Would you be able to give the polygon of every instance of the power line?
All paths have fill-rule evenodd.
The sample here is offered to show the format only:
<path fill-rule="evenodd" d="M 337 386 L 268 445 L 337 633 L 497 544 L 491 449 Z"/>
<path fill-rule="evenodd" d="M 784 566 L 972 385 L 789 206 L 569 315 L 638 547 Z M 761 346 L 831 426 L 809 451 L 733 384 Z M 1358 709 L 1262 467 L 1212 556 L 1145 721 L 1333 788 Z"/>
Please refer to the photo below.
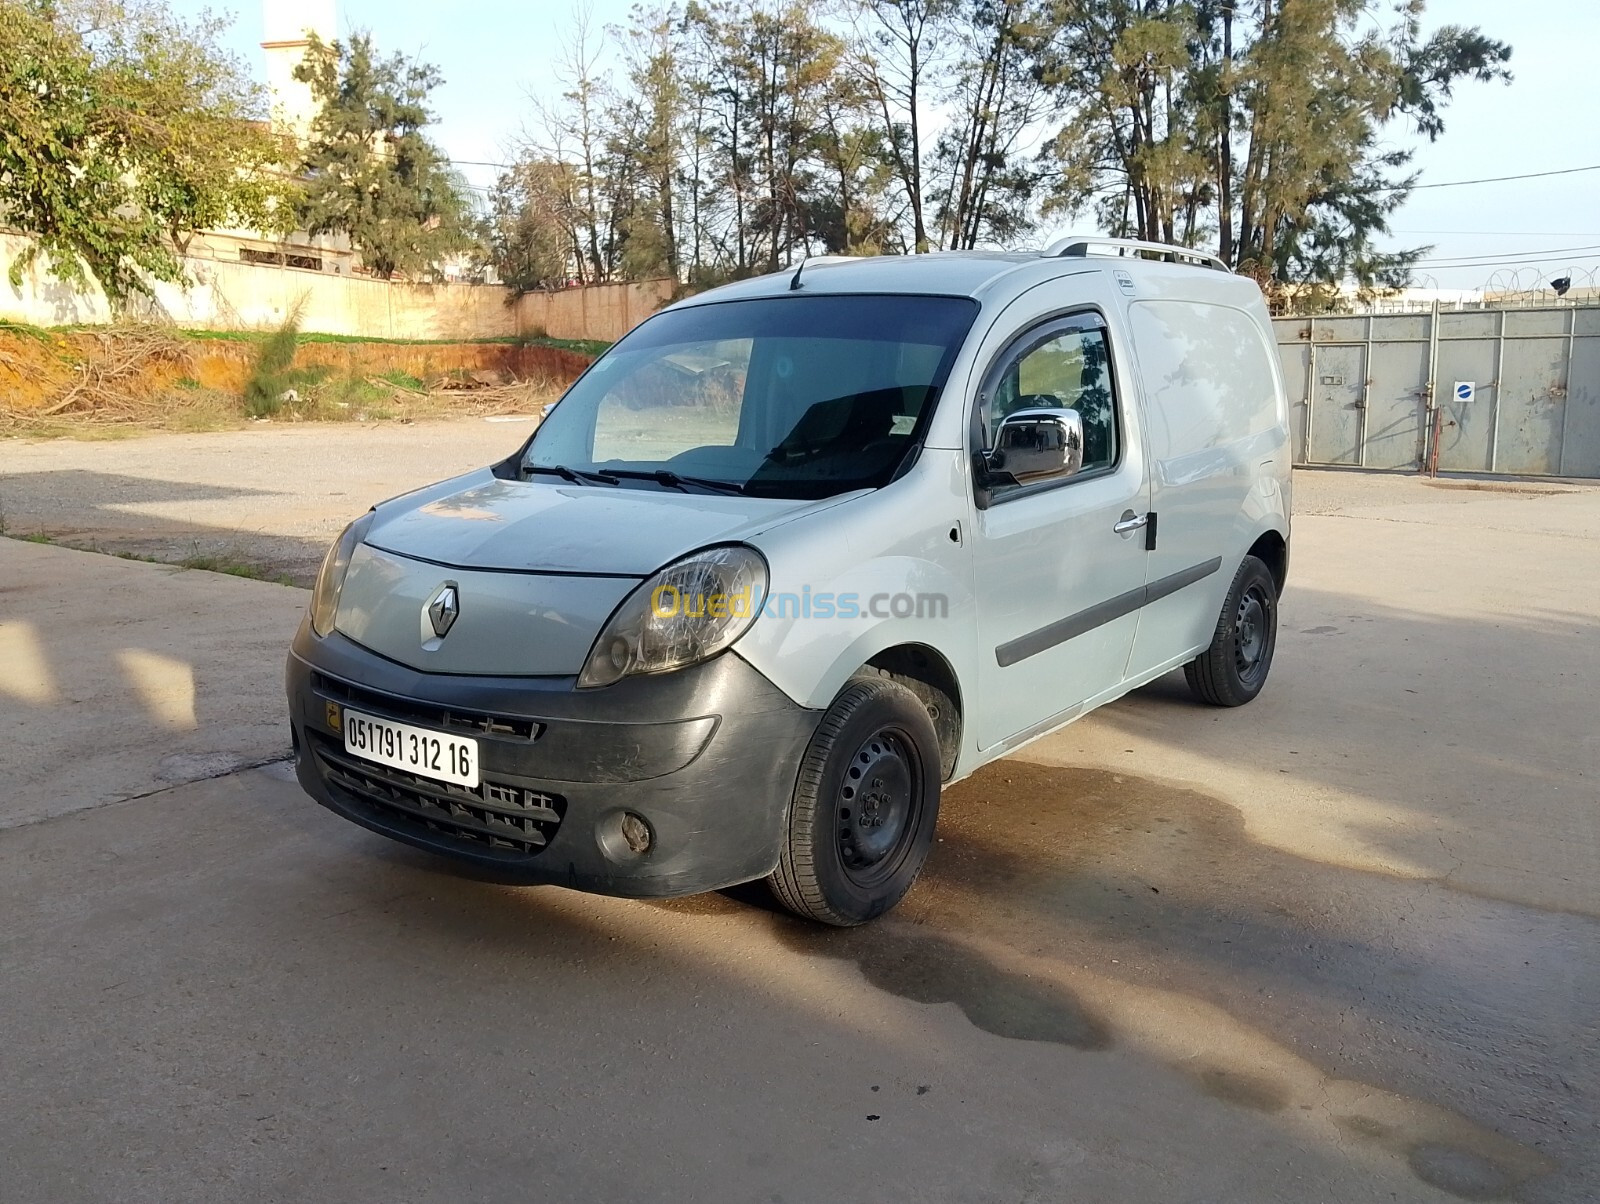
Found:
<path fill-rule="evenodd" d="M 1392 229 L 1389 233 L 1413 235 L 1448 235 L 1498 237 L 1600 237 L 1600 231 L 1590 232 L 1562 232 L 1540 231 L 1532 232 L 1494 231 L 1440 230 L 1406 229 Z"/>
<path fill-rule="evenodd" d="M 1498 259 L 1490 259 L 1472 262 L 1419 260 L 1414 266 L 1434 270 L 1492 268 L 1510 266 L 1537 266 L 1547 264 L 1560 264 L 1570 262 L 1600 260 L 1600 256 L 1593 252 L 1567 255 L 1554 255 L 1535 258 L 1519 258 L 1514 256 Z"/>
<path fill-rule="evenodd" d="M 1488 255 L 1460 256 L 1442 255 L 1420 260 L 1421 263 L 1470 265 L 1476 263 L 1489 263 L 1500 262 L 1510 259 L 1533 259 L 1559 257 L 1589 257 L 1600 251 L 1600 247 L 1592 246 L 1557 248 L 1539 251 L 1522 251 L 1510 250 Z"/>
<path fill-rule="evenodd" d="M 1477 255 L 1446 255 L 1418 262 L 1464 262 L 1498 260 L 1508 257 L 1531 257 L 1551 256 L 1572 253 L 1600 251 L 1600 244 L 1584 246 L 1573 246 L 1535 250 L 1516 250 Z"/>
<path fill-rule="evenodd" d="M 1409 186 L 1411 191 L 1452 187 L 1568 175 L 1591 171 L 1600 170 L 1600 164 L 1541 172 L 1525 173 L 1505 176 L 1419 184 Z M 1379 189 L 1375 191 L 1408 191 L 1407 186 L 1399 185 Z"/>

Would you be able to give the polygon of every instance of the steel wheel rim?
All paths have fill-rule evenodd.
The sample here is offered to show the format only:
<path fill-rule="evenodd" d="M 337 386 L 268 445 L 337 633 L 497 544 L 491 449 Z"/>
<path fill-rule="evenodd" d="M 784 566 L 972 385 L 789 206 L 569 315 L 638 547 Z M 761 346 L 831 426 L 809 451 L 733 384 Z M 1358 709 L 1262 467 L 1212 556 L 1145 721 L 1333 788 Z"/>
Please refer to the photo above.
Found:
<path fill-rule="evenodd" d="M 1241 596 L 1236 614 L 1234 648 L 1236 667 L 1241 680 L 1251 685 L 1265 672 L 1270 641 L 1269 608 L 1265 594 L 1260 586 L 1252 586 Z"/>
<path fill-rule="evenodd" d="M 846 877 L 859 888 L 870 889 L 892 879 L 906 858 L 914 839 L 921 810 L 922 780 L 910 737 L 898 728 L 884 727 L 868 736 L 853 754 L 842 775 L 835 806 L 835 843 Z"/>

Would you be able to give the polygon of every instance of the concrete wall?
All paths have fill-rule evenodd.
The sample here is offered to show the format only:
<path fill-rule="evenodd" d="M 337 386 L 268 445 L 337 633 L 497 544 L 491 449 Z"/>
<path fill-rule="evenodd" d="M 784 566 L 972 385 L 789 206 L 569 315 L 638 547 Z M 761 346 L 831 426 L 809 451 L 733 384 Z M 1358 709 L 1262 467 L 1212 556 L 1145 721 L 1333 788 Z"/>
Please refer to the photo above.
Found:
<path fill-rule="evenodd" d="M 543 333 L 553 338 L 592 339 L 614 342 L 671 300 L 676 285 L 670 278 L 527 294 L 518 299 L 516 306 L 519 329 L 524 334 Z"/>
<path fill-rule="evenodd" d="M 196 258 L 185 261 L 191 286 L 155 285 L 156 304 L 139 306 L 137 316 L 169 321 L 186 329 L 248 330 L 278 327 L 298 307 L 305 332 L 389 339 L 468 340 L 547 334 L 553 337 L 614 341 L 670 299 L 674 286 L 670 279 L 531 294 L 516 300 L 510 290 L 494 285 L 396 283 L 359 277 Z M 99 291 L 83 295 L 50 276 L 43 261 L 35 261 L 16 287 L 5 277 L 10 265 L 28 245 L 23 237 L 0 233 L 0 318 L 43 326 L 109 324 L 111 309 Z"/>

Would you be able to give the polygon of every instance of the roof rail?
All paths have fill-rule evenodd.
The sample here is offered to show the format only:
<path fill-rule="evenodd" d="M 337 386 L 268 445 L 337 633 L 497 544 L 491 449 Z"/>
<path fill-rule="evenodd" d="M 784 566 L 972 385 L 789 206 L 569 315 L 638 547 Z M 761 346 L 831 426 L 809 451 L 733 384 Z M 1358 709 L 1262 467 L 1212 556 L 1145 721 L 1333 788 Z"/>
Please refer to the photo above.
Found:
<path fill-rule="evenodd" d="M 1110 248 L 1112 254 L 1121 257 L 1134 257 L 1142 254 L 1158 256 L 1172 263 L 1187 262 L 1231 273 L 1231 268 L 1217 256 L 1180 245 L 1091 235 L 1071 235 L 1052 244 L 1042 253 L 1044 257 L 1089 257 L 1092 248 Z"/>

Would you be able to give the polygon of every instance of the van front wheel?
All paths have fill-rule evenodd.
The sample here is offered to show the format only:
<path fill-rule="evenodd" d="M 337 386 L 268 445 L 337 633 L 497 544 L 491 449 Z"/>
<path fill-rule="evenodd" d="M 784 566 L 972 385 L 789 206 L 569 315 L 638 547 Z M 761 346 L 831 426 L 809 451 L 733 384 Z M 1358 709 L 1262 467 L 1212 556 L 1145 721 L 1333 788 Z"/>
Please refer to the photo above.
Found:
<path fill-rule="evenodd" d="M 908 689 L 888 680 L 861 680 L 850 683 L 826 712 L 803 759 L 790 812 L 787 836 L 778 867 L 767 881 L 779 903 L 799 916 L 835 926 L 857 926 L 891 909 L 912 886 L 931 849 L 940 796 L 940 749 L 926 706 Z"/>
<path fill-rule="evenodd" d="M 1264 686 L 1273 658 L 1277 634 L 1278 602 L 1276 583 L 1268 567 L 1255 556 L 1246 556 L 1239 568 L 1219 616 L 1211 646 L 1184 668 L 1190 690 L 1201 700 L 1212 705 L 1235 707 L 1252 701 Z"/>

